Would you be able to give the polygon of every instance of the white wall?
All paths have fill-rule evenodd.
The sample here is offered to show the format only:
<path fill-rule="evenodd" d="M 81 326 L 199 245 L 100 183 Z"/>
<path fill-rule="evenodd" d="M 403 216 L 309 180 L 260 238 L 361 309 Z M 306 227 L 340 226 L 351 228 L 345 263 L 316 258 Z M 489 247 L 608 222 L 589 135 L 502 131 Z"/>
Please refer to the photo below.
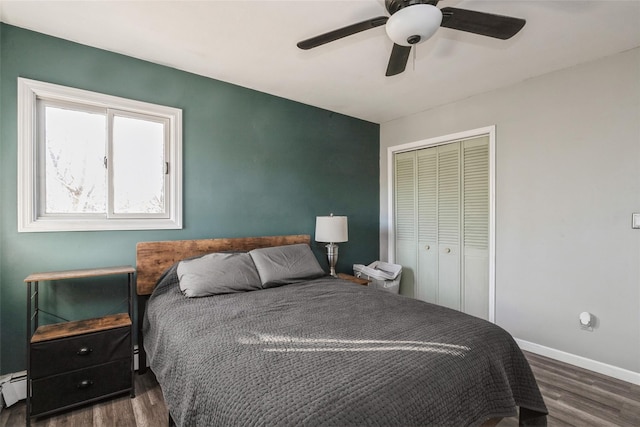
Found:
<path fill-rule="evenodd" d="M 387 259 L 387 147 L 496 124 L 497 129 L 496 162 L 496 322 L 517 338 L 557 353 L 564 352 L 628 372 L 636 382 L 640 375 L 640 230 L 631 229 L 631 213 L 640 211 L 640 47 L 620 54 L 525 81 L 519 84 L 382 124 L 381 129 L 381 201 L 381 259 Z M 578 316 L 581 311 L 591 311 L 599 320 L 593 333 L 579 329 Z"/>

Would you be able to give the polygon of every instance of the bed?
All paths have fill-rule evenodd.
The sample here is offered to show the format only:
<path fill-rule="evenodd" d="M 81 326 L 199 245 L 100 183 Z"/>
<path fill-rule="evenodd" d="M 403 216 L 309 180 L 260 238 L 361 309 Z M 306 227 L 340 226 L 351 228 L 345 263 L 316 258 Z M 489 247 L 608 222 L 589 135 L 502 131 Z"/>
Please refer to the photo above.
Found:
<path fill-rule="evenodd" d="M 142 242 L 137 245 L 137 287 L 139 306 L 139 343 L 141 367 L 146 357 L 161 387 L 170 415 L 170 422 L 182 426 L 428 426 L 494 425 L 502 417 L 519 415 L 520 425 L 546 425 L 546 408 L 529 365 L 512 337 L 498 326 L 460 312 L 325 275 L 309 248 L 309 235 L 154 242 Z"/>

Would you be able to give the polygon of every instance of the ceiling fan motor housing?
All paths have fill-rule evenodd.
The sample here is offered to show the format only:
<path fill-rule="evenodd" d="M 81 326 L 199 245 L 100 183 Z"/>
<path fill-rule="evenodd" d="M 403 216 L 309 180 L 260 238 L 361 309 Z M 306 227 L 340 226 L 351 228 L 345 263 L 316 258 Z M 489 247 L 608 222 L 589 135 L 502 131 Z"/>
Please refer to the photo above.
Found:
<path fill-rule="evenodd" d="M 390 17 L 385 26 L 389 38 L 396 44 L 403 46 L 410 46 L 427 40 L 435 33 L 442 23 L 442 12 L 432 4 L 426 2 L 412 3 L 405 1 L 404 3 L 411 3 L 407 5 L 395 10 Z M 386 4 L 388 9 L 392 6 L 397 6 L 398 0 L 387 0 Z"/>

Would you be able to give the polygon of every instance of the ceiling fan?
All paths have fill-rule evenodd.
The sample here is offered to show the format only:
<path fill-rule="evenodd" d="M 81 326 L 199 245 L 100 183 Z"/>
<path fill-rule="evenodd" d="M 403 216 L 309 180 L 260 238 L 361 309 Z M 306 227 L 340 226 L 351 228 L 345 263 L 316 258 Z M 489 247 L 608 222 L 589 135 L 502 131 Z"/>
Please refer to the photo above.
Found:
<path fill-rule="evenodd" d="M 366 30 L 385 25 L 386 31 L 389 37 L 394 43 L 385 76 L 392 76 L 402 73 L 405 69 L 412 46 L 428 40 L 440 26 L 504 40 L 509 39 L 520 31 L 526 23 L 524 19 L 450 7 L 439 9 L 436 6 L 439 0 L 385 0 L 385 6 L 390 16 L 380 16 L 341 28 L 301 41 L 296 45 L 301 49 L 307 50 Z"/>

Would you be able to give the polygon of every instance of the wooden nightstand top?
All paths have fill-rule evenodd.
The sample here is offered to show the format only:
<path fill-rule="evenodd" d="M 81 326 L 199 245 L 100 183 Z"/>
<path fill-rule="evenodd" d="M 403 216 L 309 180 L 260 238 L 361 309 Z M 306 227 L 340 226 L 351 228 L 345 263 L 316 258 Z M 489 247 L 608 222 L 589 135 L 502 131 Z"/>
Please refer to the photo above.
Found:
<path fill-rule="evenodd" d="M 366 286 L 371 282 L 369 280 L 355 277 L 355 276 L 343 273 L 338 273 L 337 277 L 341 279 L 348 280 L 354 283 L 355 283 Z"/>
<path fill-rule="evenodd" d="M 31 274 L 24 279 L 24 282 L 51 281 L 66 279 L 84 278 L 89 277 L 102 276 L 120 274 L 130 274 L 135 273 L 135 269 L 130 266 L 120 266 L 116 267 L 112 267 L 96 268 L 73 270 L 60 271 L 40 273 L 35 273 Z"/>

